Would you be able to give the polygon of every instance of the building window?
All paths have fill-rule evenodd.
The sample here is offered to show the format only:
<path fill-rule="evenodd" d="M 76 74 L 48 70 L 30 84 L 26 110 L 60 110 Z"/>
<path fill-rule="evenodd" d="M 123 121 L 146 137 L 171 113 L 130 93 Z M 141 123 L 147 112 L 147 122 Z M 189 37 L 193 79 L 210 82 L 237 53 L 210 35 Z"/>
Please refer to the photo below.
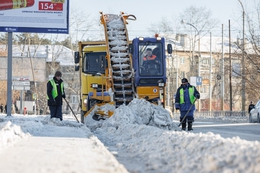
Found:
<path fill-rule="evenodd" d="M 79 103 L 78 101 L 79 99 L 77 95 L 71 95 L 71 102 L 72 104 Z"/>
<path fill-rule="evenodd" d="M 207 91 L 207 86 L 206 85 L 202 85 L 201 91 L 202 93 L 206 93 Z"/>
<path fill-rule="evenodd" d="M 206 65 L 210 65 L 210 57 L 203 57 L 202 60 L 202 64 Z M 212 60 L 212 66 L 215 62 L 214 58 L 213 57 Z"/>
<path fill-rule="evenodd" d="M 185 71 L 181 71 L 180 74 L 181 78 L 185 78 Z"/>
<path fill-rule="evenodd" d="M 233 68 L 232 72 L 232 76 L 237 77 L 241 76 L 241 64 L 239 63 L 236 62 L 232 63 L 232 70 Z"/>
<path fill-rule="evenodd" d="M 185 64 L 185 57 L 180 57 L 180 64 Z"/>
<path fill-rule="evenodd" d="M 206 64 L 205 65 L 209 64 L 209 60 L 204 58 L 202 62 L 202 64 Z"/>

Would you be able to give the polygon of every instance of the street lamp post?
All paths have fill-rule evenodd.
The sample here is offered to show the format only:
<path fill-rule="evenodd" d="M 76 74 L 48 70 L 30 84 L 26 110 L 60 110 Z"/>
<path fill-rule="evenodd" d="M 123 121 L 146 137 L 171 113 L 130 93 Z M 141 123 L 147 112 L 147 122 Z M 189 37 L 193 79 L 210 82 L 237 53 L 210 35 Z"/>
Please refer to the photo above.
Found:
<path fill-rule="evenodd" d="M 244 38 L 245 32 L 245 12 L 244 7 L 241 1 L 239 0 L 238 0 L 241 5 L 241 6 L 243 10 L 243 38 L 242 53 L 242 64 L 241 62 L 242 66 L 242 110 L 244 113 L 245 109 L 245 59 L 244 55 L 245 47 L 245 36 Z"/>
<path fill-rule="evenodd" d="M 199 53 L 198 60 L 198 77 L 200 77 L 200 58 L 201 54 L 200 49 L 200 37 L 198 29 L 192 24 L 190 23 L 188 23 L 183 20 L 181 20 L 182 25 L 183 24 L 186 24 L 191 26 L 197 31 L 197 35 L 196 33 L 195 38 L 198 36 L 199 37 L 198 40 L 198 55 Z M 200 111 L 200 98 L 198 101 L 198 111 Z M 200 84 L 198 87 L 199 93 L 200 91 Z"/>

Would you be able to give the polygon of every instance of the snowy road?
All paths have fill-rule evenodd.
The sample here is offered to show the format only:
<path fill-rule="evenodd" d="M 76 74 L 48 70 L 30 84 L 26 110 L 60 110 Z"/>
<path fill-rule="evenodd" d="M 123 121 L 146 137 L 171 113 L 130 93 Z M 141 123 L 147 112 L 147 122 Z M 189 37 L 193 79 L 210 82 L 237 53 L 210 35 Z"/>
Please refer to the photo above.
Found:
<path fill-rule="evenodd" d="M 222 137 L 227 138 L 239 137 L 242 139 L 244 139 L 250 141 L 259 141 L 260 143 L 260 124 L 258 123 L 240 123 L 234 124 L 226 123 L 206 122 L 195 122 L 194 125 L 194 133 L 200 133 L 200 132 L 204 133 L 211 132 L 215 134 L 221 134 Z"/>

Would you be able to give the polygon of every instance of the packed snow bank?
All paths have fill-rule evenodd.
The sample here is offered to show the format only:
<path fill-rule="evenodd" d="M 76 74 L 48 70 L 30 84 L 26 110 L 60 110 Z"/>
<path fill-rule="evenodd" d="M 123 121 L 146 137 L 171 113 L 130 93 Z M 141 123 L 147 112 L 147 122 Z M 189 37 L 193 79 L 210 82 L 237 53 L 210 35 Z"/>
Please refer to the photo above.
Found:
<path fill-rule="evenodd" d="M 160 106 L 155 105 L 143 99 L 134 99 L 134 100 L 127 105 L 128 106 L 122 105 L 119 108 L 115 109 L 108 104 L 102 107 L 101 106 L 101 110 L 108 111 L 109 109 L 114 111 L 114 115 L 111 117 L 105 120 L 95 121 L 92 117 L 94 113 L 94 111 L 91 112 L 85 119 L 85 123 L 92 131 L 102 126 L 112 126 L 116 127 L 123 126 L 126 124 L 137 124 L 141 125 L 142 124 L 150 126 L 154 126 L 160 128 L 160 129 L 177 130 L 178 128 L 177 124 L 172 121 L 170 114 L 167 110 Z"/>
<path fill-rule="evenodd" d="M 169 113 L 164 109 L 143 100 L 134 99 L 128 106 L 121 106 L 115 110 L 115 114 L 110 118 L 96 122 L 90 116 L 86 118 L 86 124 L 91 130 L 105 145 L 130 172 L 143 173 L 141 172 L 155 173 L 159 172 L 163 173 L 174 172 L 178 173 L 191 172 L 198 173 L 196 172 L 204 173 L 213 172 L 211 173 L 227 172 L 256 172 L 260 167 L 260 146 L 259 142 L 253 142 L 242 140 L 239 137 L 223 139 L 220 135 L 209 132 L 205 134 L 201 133 L 197 134 L 184 132 L 179 131 L 178 124 L 170 123 Z"/>
<path fill-rule="evenodd" d="M 239 139 L 240 138 L 230 138 L 226 139 L 212 133 L 202 134 L 189 133 L 185 132 L 167 131 L 152 127 L 141 125 L 128 124 L 127 126 L 99 128 L 95 132 L 99 139 L 104 142 L 111 152 L 116 153 L 119 161 L 121 161 L 130 172 L 160 172 L 164 173 L 173 172 L 225 172 L 256 172 L 260 167 L 259 163 L 260 161 L 260 146 L 259 142 L 251 142 Z M 139 165 L 135 167 L 131 166 L 134 164 Z M 130 162 L 127 160 L 131 158 Z"/>

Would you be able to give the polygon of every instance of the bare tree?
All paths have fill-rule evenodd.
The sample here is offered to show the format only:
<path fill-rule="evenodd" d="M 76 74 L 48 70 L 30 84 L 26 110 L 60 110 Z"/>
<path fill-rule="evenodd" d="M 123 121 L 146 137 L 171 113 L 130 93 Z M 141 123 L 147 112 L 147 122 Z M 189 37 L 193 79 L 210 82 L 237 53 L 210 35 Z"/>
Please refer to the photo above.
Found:
<path fill-rule="evenodd" d="M 167 38 L 165 39 L 179 41 L 178 39 L 180 35 L 185 35 L 186 39 L 190 39 L 187 41 L 192 45 L 183 45 L 183 52 L 189 57 L 188 59 L 190 66 L 190 70 L 187 74 L 187 78 L 193 74 L 193 75 L 198 71 L 197 64 L 199 54 L 194 54 L 195 46 L 198 45 L 198 41 L 204 36 L 210 32 L 213 28 L 217 26 L 219 20 L 212 18 L 211 10 L 208 10 L 204 7 L 200 7 L 190 6 L 183 11 L 179 16 L 174 16 L 170 20 L 164 17 L 161 21 L 157 23 L 153 23 L 149 30 L 152 33 L 157 33 Z M 171 62 L 169 59 L 168 63 L 171 66 L 168 66 L 168 81 L 172 84 L 169 86 L 172 90 L 173 88 L 178 89 L 174 85 L 180 76 L 177 76 L 177 65 L 178 59 L 177 61 L 178 56 L 173 55 Z M 188 46 L 190 47 L 190 51 L 186 51 Z M 181 23 L 182 20 L 184 20 L 186 24 Z M 171 96 L 174 94 L 170 94 Z"/>
<path fill-rule="evenodd" d="M 259 88 L 260 84 L 260 79 L 259 75 L 260 71 L 260 29 L 259 31 L 260 25 L 260 2 L 257 2 L 257 4 L 255 4 L 255 9 L 245 10 L 246 29 L 245 30 L 245 44 L 244 42 L 245 50 L 244 54 L 245 58 L 245 71 L 246 91 L 246 95 L 247 105 L 249 105 L 250 101 L 252 101 L 256 102 L 260 96 L 260 91 L 256 88 Z M 242 50 L 242 45 L 243 43 L 241 39 L 238 45 L 240 50 Z M 242 14 L 243 10 L 242 12 L 241 10 L 241 16 Z"/>

